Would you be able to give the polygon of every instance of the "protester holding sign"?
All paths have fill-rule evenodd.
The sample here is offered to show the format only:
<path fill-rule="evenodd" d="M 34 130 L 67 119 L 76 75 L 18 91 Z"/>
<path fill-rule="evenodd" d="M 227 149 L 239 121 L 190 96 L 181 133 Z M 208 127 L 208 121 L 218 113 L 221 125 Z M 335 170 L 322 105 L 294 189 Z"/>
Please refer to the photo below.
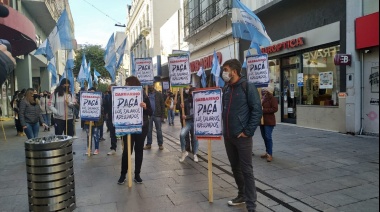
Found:
<path fill-rule="evenodd" d="M 116 154 L 117 144 L 117 139 L 115 129 L 112 118 L 112 87 L 115 86 L 116 86 L 116 84 L 112 84 L 108 86 L 108 90 L 109 94 L 104 97 L 104 101 L 103 105 L 105 112 L 106 123 L 108 130 L 109 128 L 110 136 L 110 140 L 111 144 L 110 151 L 106 154 L 108 155 L 112 155 Z"/>
<path fill-rule="evenodd" d="M 266 88 L 262 88 L 262 99 L 263 119 L 264 123 L 260 126 L 261 134 L 266 146 L 266 153 L 261 156 L 262 159 L 266 158 L 267 162 L 271 162 L 273 158 L 272 157 L 272 146 L 273 148 L 272 133 L 274 128 L 276 124 L 275 114 L 278 110 L 278 104 L 277 100 L 272 94 L 273 90 L 273 86 L 269 86 Z"/>
<path fill-rule="evenodd" d="M 131 145 L 132 146 L 128 147 L 127 142 L 127 135 L 123 136 L 123 142 L 124 146 L 122 158 L 121 169 L 121 175 L 118 181 L 118 184 L 124 184 L 126 179 L 126 175 L 128 170 L 128 148 L 131 148 L 131 154 L 135 149 L 135 179 L 134 179 L 136 183 L 142 183 L 142 180 L 140 176 L 142 162 L 143 160 L 143 156 L 144 142 L 149 130 L 149 116 L 152 116 L 152 110 L 148 96 L 145 95 L 145 92 L 142 92 L 144 96 L 143 97 L 143 102 L 140 103 L 140 107 L 143 108 L 143 119 L 142 134 L 131 134 Z M 141 84 L 137 77 L 131 76 L 126 79 L 126 86 L 141 86 Z"/>
<path fill-rule="evenodd" d="M 199 144 L 197 139 L 194 135 L 194 109 L 192 93 L 195 89 L 196 88 L 190 88 L 188 97 L 184 103 L 185 104 L 181 104 L 181 108 L 185 108 L 185 112 L 182 116 L 182 120 L 183 118 L 186 122 L 186 125 L 181 129 L 180 138 L 181 147 L 182 153 L 181 157 L 179 161 L 183 162 L 188 155 L 188 153 L 186 150 L 186 142 L 185 138 L 189 133 L 189 131 L 194 139 L 193 149 L 194 161 L 194 162 L 198 162 L 198 158 L 197 155 Z"/>
<path fill-rule="evenodd" d="M 222 99 L 223 101 L 223 129 L 225 147 L 231 166 L 235 181 L 238 187 L 238 196 L 230 201 L 228 201 L 228 205 L 238 205 L 246 202 L 248 211 L 255 211 L 257 198 L 255 182 L 252 164 L 252 154 L 251 152 L 253 143 L 252 138 L 256 129 L 260 123 L 262 112 L 260 97 L 256 87 L 252 83 L 248 83 L 245 77 L 241 76 L 242 64 L 236 59 L 227 60 L 223 65 L 223 79 L 227 84 L 224 90 Z"/>

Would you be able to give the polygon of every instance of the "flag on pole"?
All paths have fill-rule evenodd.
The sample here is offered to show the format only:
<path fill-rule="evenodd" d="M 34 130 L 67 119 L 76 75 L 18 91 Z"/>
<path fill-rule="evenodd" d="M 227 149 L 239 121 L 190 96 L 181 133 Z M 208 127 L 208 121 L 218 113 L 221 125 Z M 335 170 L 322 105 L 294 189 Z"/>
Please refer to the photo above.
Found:
<path fill-rule="evenodd" d="M 89 61 L 87 67 L 87 73 L 86 71 L 87 77 L 86 79 L 88 83 L 88 88 L 92 87 L 92 81 L 91 66 L 91 61 Z M 91 87 L 90 84 L 90 80 L 91 82 Z"/>
<path fill-rule="evenodd" d="M 220 77 L 220 73 L 221 69 L 219 61 L 216 53 L 214 49 L 214 52 L 212 66 L 211 74 L 215 75 L 214 76 L 214 80 L 216 84 L 217 87 L 222 87 L 224 86 L 224 82 L 223 80 L 219 80 L 221 79 Z"/>
<path fill-rule="evenodd" d="M 250 40 L 256 43 L 261 46 L 269 46 L 272 41 L 271 40 L 267 33 L 264 25 L 261 21 L 251 10 L 238 0 L 233 0 L 232 13 L 232 29 L 234 38 L 240 38 L 246 40 Z"/>
<path fill-rule="evenodd" d="M 53 31 L 49 34 L 48 39 L 51 45 L 51 47 L 54 54 L 57 50 L 63 49 L 68 50 L 74 49 L 73 48 L 73 42 L 74 36 L 72 30 L 71 25 L 66 9 L 64 9 L 59 18 L 56 25 L 53 29 Z"/>
<path fill-rule="evenodd" d="M 41 55 L 41 54 L 46 56 L 47 60 L 50 61 L 54 56 L 54 54 L 51 48 L 51 47 L 50 43 L 48 39 L 46 39 L 38 48 L 35 52 L 34 55 Z"/>
<path fill-rule="evenodd" d="M 115 52 L 115 44 L 114 33 L 112 33 L 112 34 L 108 41 L 104 55 L 104 61 L 107 66 L 111 58 Z"/>
<path fill-rule="evenodd" d="M 246 68 L 247 66 L 247 62 L 245 57 L 244 62 L 242 66 L 242 68 Z M 250 50 L 247 51 L 247 56 L 251 56 Z"/>
<path fill-rule="evenodd" d="M 111 77 L 112 81 L 113 84 L 115 82 L 116 66 L 116 54 L 113 54 L 113 55 L 110 59 L 109 63 L 105 65 L 106 70 L 108 71 Z"/>
<path fill-rule="evenodd" d="M 78 74 L 77 80 L 81 82 L 88 79 L 87 72 L 87 64 L 85 56 L 85 54 L 83 54 L 82 59 L 82 61 L 79 73 Z"/>
<path fill-rule="evenodd" d="M 54 57 L 48 62 L 47 69 L 52 75 L 51 83 L 51 87 L 55 86 L 57 83 L 57 78 L 56 63 L 55 57 Z"/>
<path fill-rule="evenodd" d="M 96 84 L 100 84 L 98 82 L 98 77 L 100 77 L 101 76 L 99 72 L 98 73 L 94 67 L 94 82 L 95 80 Z"/>
<path fill-rule="evenodd" d="M 89 88 L 93 87 L 92 76 L 93 75 L 89 74 L 88 83 L 88 88 Z"/>
<path fill-rule="evenodd" d="M 132 68 L 131 72 L 134 77 L 135 75 L 135 60 L 133 52 L 131 54 L 131 60 L 130 58 L 131 62 L 131 68 Z"/>
<path fill-rule="evenodd" d="M 123 42 L 118 48 L 116 52 L 118 60 L 117 61 L 116 68 L 117 70 L 123 60 L 123 58 L 126 46 L 127 38 L 125 38 Z"/>

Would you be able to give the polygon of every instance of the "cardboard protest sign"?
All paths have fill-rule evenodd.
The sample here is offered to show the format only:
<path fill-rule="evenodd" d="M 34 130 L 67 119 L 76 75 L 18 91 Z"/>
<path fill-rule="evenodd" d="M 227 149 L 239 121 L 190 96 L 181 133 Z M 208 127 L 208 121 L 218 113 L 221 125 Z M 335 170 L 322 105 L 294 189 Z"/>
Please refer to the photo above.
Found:
<path fill-rule="evenodd" d="M 256 87 L 268 87 L 268 85 L 270 81 L 269 73 L 268 56 L 267 54 L 262 54 L 258 55 L 254 55 L 248 56 L 246 57 L 247 65 L 247 76 L 248 82 L 253 83 L 254 83 Z"/>
<path fill-rule="evenodd" d="M 220 88 L 208 88 L 206 89 L 202 89 L 193 91 L 194 116 L 194 125 L 195 135 L 199 139 L 204 139 L 211 140 L 220 139 L 222 135 L 222 101 L 221 94 L 222 92 Z"/>
<path fill-rule="evenodd" d="M 153 85 L 154 79 L 153 65 L 153 61 L 152 58 L 136 58 L 135 61 L 135 69 L 136 77 L 138 78 L 142 85 Z"/>
<path fill-rule="evenodd" d="M 94 92 L 82 91 L 80 94 L 80 112 L 81 120 L 86 121 L 98 121 L 100 117 L 101 113 L 102 99 L 102 93 L 100 92 Z"/>
<path fill-rule="evenodd" d="M 115 127 L 117 136 L 121 136 L 129 134 L 137 134 L 141 133 L 142 129 L 143 121 L 143 108 L 140 107 L 140 105 L 143 100 L 143 92 L 141 86 L 113 86 L 112 89 L 112 117 L 113 123 Z"/>
<path fill-rule="evenodd" d="M 172 87 L 179 86 L 185 86 L 190 84 L 191 82 L 190 66 L 189 61 L 189 55 L 185 54 L 183 55 L 173 55 L 169 56 L 168 60 L 169 66 L 169 73 L 171 85 Z"/>

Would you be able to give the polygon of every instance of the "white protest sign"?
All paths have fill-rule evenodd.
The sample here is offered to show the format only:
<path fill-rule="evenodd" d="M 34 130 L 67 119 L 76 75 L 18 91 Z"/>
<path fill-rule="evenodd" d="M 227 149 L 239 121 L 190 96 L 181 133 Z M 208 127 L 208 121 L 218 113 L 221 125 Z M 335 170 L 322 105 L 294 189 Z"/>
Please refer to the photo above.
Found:
<path fill-rule="evenodd" d="M 142 86 L 113 86 L 112 89 L 112 118 L 116 131 L 116 135 L 120 136 L 128 134 L 136 134 L 141 133 L 143 121 L 143 110 L 140 105 L 142 101 L 143 97 Z"/>
<path fill-rule="evenodd" d="M 333 73 L 331 72 L 320 72 L 319 75 L 319 89 L 332 89 L 333 87 Z"/>
<path fill-rule="evenodd" d="M 80 94 L 80 108 L 81 120 L 86 121 L 98 121 L 100 117 L 101 113 L 102 97 L 102 93 L 100 92 L 94 92 L 82 91 Z"/>
<path fill-rule="evenodd" d="M 254 83 L 256 87 L 267 87 L 270 81 L 268 65 L 268 55 L 266 54 L 261 54 L 259 55 L 254 55 L 248 56 L 246 57 L 247 67 L 247 74 L 248 82 L 253 83 Z"/>
<path fill-rule="evenodd" d="M 221 92 L 222 92 L 220 88 L 213 88 L 207 89 L 197 90 L 193 91 L 194 117 L 194 125 L 195 135 L 200 139 L 208 139 L 206 140 L 212 139 L 221 138 L 222 134 L 222 119 Z"/>
<path fill-rule="evenodd" d="M 191 82 L 191 78 L 189 60 L 189 56 L 187 55 L 177 55 L 173 56 L 169 56 L 168 60 L 169 66 L 169 74 L 170 78 L 171 86 L 182 86 L 189 85 Z"/>
<path fill-rule="evenodd" d="M 135 61 L 135 69 L 136 77 L 138 78 L 142 85 L 153 85 L 154 79 L 153 65 L 153 61 L 152 58 L 136 58 Z"/>

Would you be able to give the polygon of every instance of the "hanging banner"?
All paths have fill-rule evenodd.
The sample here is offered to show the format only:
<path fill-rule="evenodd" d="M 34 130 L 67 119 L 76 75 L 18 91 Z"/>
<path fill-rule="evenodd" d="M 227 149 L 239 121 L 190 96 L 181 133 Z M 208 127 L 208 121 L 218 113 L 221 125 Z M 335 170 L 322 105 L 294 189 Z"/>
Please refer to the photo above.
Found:
<path fill-rule="evenodd" d="M 138 78 L 142 85 L 153 85 L 154 79 L 153 65 L 153 61 L 152 58 L 135 58 L 135 69 L 136 77 Z"/>
<path fill-rule="evenodd" d="M 102 93 L 100 92 L 96 92 L 82 91 L 80 94 L 80 116 L 82 121 L 98 121 L 101 115 L 102 97 Z"/>
<path fill-rule="evenodd" d="M 268 60 L 268 55 L 266 54 L 261 54 L 257 55 L 246 56 L 247 66 L 247 76 L 248 82 L 253 83 L 254 83 L 256 87 L 268 87 L 269 81 L 270 83 Z"/>
<path fill-rule="evenodd" d="M 333 72 L 320 72 L 319 75 L 319 89 L 332 89 L 333 87 Z"/>
<path fill-rule="evenodd" d="M 206 89 L 198 89 L 193 92 L 194 116 L 194 125 L 195 135 L 198 139 L 211 140 L 217 140 L 221 139 L 222 133 L 222 109 L 221 102 L 222 104 L 221 92 L 222 92 L 220 88 L 208 88 Z"/>
<path fill-rule="evenodd" d="M 139 106 L 143 100 L 142 86 L 112 86 L 112 118 L 115 128 L 117 136 L 123 136 L 129 134 L 139 134 L 142 132 L 143 116 L 143 109 Z"/>
<path fill-rule="evenodd" d="M 169 69 L 170 82 L 172 87 L 175 86 L 179 87 L 180 86 L 185 86 L 190 84 L 191 82 L 191 78 L 189 60 L 189 55 L 185 54 L 187 55 L 172 55 L 168 57 Z"/>

